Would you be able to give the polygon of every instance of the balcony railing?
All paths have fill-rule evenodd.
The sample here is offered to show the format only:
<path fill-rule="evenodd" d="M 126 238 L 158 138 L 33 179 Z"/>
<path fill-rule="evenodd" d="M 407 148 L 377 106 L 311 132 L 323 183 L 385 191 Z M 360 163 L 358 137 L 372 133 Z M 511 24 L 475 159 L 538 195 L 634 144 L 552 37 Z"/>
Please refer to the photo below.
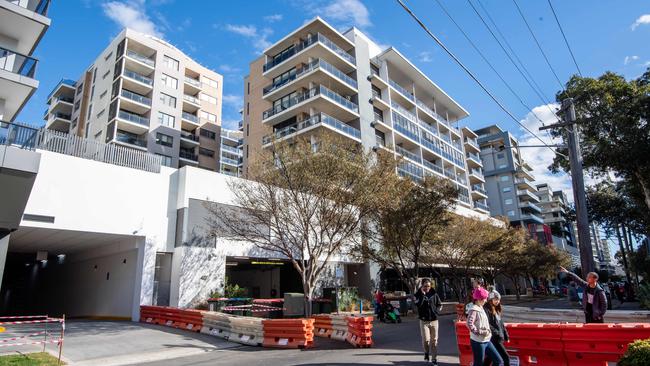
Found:
<path fill-rule="evenodd" d="M 54 102 L 64 102 L 72 104 L 74 101 L 74 99 L 69 97 L 55 97 L 51 100 Z"/>
<path fill-rule="evenodd" d="M 446 142 L 451 145 L 452 142 L 450 137 L 445 134 L 440 134 L 440 137 Z"/>
<path fill-rule="evenodd" d="M 399 163 L 397 170 L 400 175 L 408 177 L 417 182 L 421 182 L 423 179 L 423 172 L 422 168 L 415 165 L 407 161 L 403 161 Z"/>
<path fill-rule="evenodd" d="M 345 51 L 322 34 L 319 33 L 313 36 L 312 36 L 296 45 L 289 51 L 284 53 L 281 57 L 277 57 L 266 63 L 263 67 L 264 72 L 268 71 L 301 51 L 317 42 L 321 43 L 334 52 L 352 64 L 356 64 L 356 59 Z"/>
<path fill-rule="evenodd" d="M 400 146 L 396 146 L 396 152 L 413 161 L 420 163 L 421 161 L 420 157 L 416 154 L 407 150 L 404 148 Z"/>
<path fill-rule="evenodd" d="M 184 94 L 183 97 L 183 99 L 189 102 L 196 104 L 200 104 L 200 103 L 199 99 L 195 97 L 190 95 Z"/>
<path fill-rule="evenodd" d="M 476 140 L 475 139 L 471 139 L 465 138 L 465 140 L 464 141 L 470 145 L 478 149 L 480 149 L 480 148 Z"/>
<path fill-rule="evenodd" d="M 0 47 L 0 69 L 23 76 L 31 78 L 34 78 L 36 66 L 38 61 L 32 57 L 26 56 L 10 50 Z"/>
<path fill-rule="evenodd" d="M 190 160 L 194 161 L 198 161 L 198 155 L 197 155 L 190 151 L 183 150 L 179 150 L 179 157 Z"/>
<path fill-rule="evenodd" d="M 482 186 L 478 185 L 473 185 L 472 187 L 472 191 L 478 192 L 483 194 L 486 195 L 487 195 L 487 192 Z"/>
<path fill-rule="evenodd" d="M 439 134 L 439 132 L 435 126 L 429 124 L 422 120 L 418 119 L 418 122 L 420 126 L 421 126 L 430 133 L 436 136 L 440 135 Z"/>
<path fill-rule="evenodd" d="M 76 83 L 74 80 L 68 79 L 61 79 L 55 88 L 48 94 L 47 99 L 50 99 L 54 93 L 58 90 L 61 85 L 67 85 L 73 88 L 75 87 Z"/>
<path fill-rule="evenodd" d="M 147 145 L 147 141 L 145 140 L 132 135 L 128 134 L 121 133 L 118 131 L 115 137 L 115 141 L 117 141 L 133 145 L 142 147 L 146 147 Z"/>
<path fill-rule="evenodd" d="M 194 123 L 198 123 L 199 122 L 199 118 L 195 115 L 185 112 L 183 112 L 182 115 L 182 119 L 184 119 Z"/>
<path fill-rule="evenodd" d="M 324 113 L 319 113 L 305 120 L 275 131 L 275 133 L 270 135 L 264 136 L 262 140 L 263 145 L 265 145 L 272 142 L 274 138 L 278 139 L 315 125 L 322 123 L 330 126 L 343 133 L 358 139 L 362 138 L 359 130 L 344 123 Z"/>
<path fill-rule="evenodd" d="M 426 112 L 435 117 L 436 117 L 437 113 L 432 109 L 425 104 L 425 103 L 418 99 L 416 99 L 416 104 L 422 109 Z"/>
<path fill-rule="evenodd" d="M 199 88 L 202 86 L 200 80 L 187 76 L 184 77 L 185 82 Z"/>
<path fill-rule="evenodd" d="M 390 85 L 397 90 L 402 94 L 408 99 L 414 102 L 415 102 L 415 98 L 413 94 L 403 87 L 391 79 L 389 78 L 388 80 Z"/>
<path fill-rule="evenodd" d="M 440 166 L 436 164 L 430 162 L 426 160 L 423 161 L 424 166 L 440 174 L 444 174 L 443 168 Z"/>
<path fill-rule="evenodd" d="M 265 95 L 273 91 L 278 89 L 296 79 L 312 71 L 320 68 L 329 72 L 340 80 L 356 89 L 358 86 L 356 81 L 329 63 L 321 59 L 316 59 L 302 68 L 292 76 L 279 82 L 271 84 L 263 89 L 263 94 Z"/>
<path fill-rule="evenodd" d="M 526 203 L 521 203 L 519 207 L 523 209 L 524 208 L 528 208 L 538 212 L 542 212 L 542 208 L 535 204 L 531 202 L 524 202 Z"/>
<path fill-rule="evenodd" d="M 55 119 L 63 119 L 69 121 L 71 120 L 71 115 L 58 112 L 54 112 L 56 113 L 51 113 L 49 119 L 51 121 Z"/>
<path fill-rule="evenodd" d="M 14 146 L 26 150 L 32 150 L 36 149 L 39 142 L 39 130 L 34 127 L 8 122 L 0 121 L 0 145 Z"/>
<path fill-rule="evenodd" d="M 391 106 L 396 110 L 412 121 L 414 122 L 417 120 L 415 115 L 395 101 L 391 101 Z"/>
<path fill-rule="evenodd" d="M 386 147 L 386 145 L 385 138 L 379 135 L 375 135 L 375 138 L 377 146 L 381 146 Z"/>
<path fill-rule="evenodd" d="M 289 100 L 286 104 L 281 104 L 273 107 L 263 112 L 263 119 L 269 118 L 284 111 L 300 103 L 318 95 L 322 95 L 327 97 L 339 104 L 357 113 L 358 113 L 358 105 L 348 100 L 342 96 L 321 85 L 320 86 L 310 89 L 291 98 Z"/>
<path fill-rule="evenodd" d="M 123 75 L 129 78 L 137 81 L 144 84 L 151 86 L 153 85 L 153 80 L 150 78 L 135 72 L 128 70 L 124 69 Z"/>
<path fill-rule="evenodd" d="M 489 211 L 489 206 L 486 204 L 479 201 L 474 201 L 474 207 L 480 209 L 487 211 Z"/>
<path fill-rule="evenodd" d="M 139 53 L 132 50 L 126 50 L 126 55 L 131 58 L 135 59 L 152 67 L 156 66 L 155 65 L 155 61 Z"/>
<path fill-rule="evenodd" d="M 126 98 L 139 103 L 149 106 L 151 106 L 151 99 L 147 97 L 129 91 L 125 89 L 121 90 L 121 95 Z"/>
<path fill-rule="evenodd" d="M 242 153 L 243 152 L 239 149 L 238 148 L 226 145 L 221 145 L 221 149 L 222 151 L 226 151 L 234 154 L 241 155 Z"/>
<path fill-rule="evenodd" d="M 472 159 L 477 162 L 481 163 L 481 159 L 479 155 L 475 153 L 467 153 L 466 155 L 468 159 Z"/>
<path fill-rule="evenodd" d="M 38 1 L 10 1 L 8 2 L 42 15 L 46 16 L 50 4 L 50 0 L 42 0 Z"/>
<path fill-rule="evenodd" d="M 195 142 L 199 142 L 199 137 L 192 133 L 181 131 L 180 137 L 183 139 L 185 139 L 190 140 Z"/>
<path fill-rule="evenodd" d="M 440 147 L 434 142 L 429 140 L 429 139 L 423 137 L 421 140 L 422 145 L 440 155 L 442 155 L 442 151 Z"/>
<path fill-rule="evenodd" d="M 401 120 L 397 118 L 394 118 L 394 126 L 395 130 L 401 133 L 415 141 L 419 143 L 420 139 L 417 131 L 417 127 L 415 127 L 415 131 L 411 128 L 409 128 L 409 123 L 407 119 Z"/>
<path fill-rule="evenodd" d="M 464 194 L 459 194 L 457 199 L 465 203 L 469 204 L 470 202 L 469 196 L 468 196 Z"/>
<path fill-rule="evenodd" d="M 149 119 L 145 117 L 135 114 L 120 110 L 118 116 L 121 119 L 131 122 L 139 124 L 145 126 L 149 126 Z"/>
<path fill-rule="evenodd" d="M 470 174 L 477 176 L 481 178 L 484 178 L 484 176 L 481 170 L 479 169 L 472 168 L 471 170 L 470 168 Z"/>
<path fill-rule="evenodd" d="M 237 160 L 222 156 L 220 158 L 220 162 L 223 163 L 235 166 L 237 166 L 239 165 L 239 161 Z"/>

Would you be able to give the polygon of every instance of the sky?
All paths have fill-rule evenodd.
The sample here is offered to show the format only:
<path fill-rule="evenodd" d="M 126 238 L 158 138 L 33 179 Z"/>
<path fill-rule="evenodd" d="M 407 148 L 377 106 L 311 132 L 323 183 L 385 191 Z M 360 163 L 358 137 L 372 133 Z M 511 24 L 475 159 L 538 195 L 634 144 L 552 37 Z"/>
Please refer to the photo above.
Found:
<path fill-rule="evenodd" d="M 248 66 L 267 47 L 315 16 L 321 17 L 341 31 L 355 25 L 382 46 L 393 46 L 399 50 L 471 114 L 458 125 L 477 128 L 495 123 L 517 136 L 521 145 L 541 145 L 540 141 L 526 132 L 491 100 L 477 85 L 410 17 L 395 0 L 267 0 L 263 1 L 133 0 L 67 0 L 52 2 L 49 12 L 52 24 L 33 55 L 39 60 L 37 72 L 40 87 L 16 120 L 32 124 L 41 124 L 48 94 L 61 78 L 77 79 L 124 26 L 163 38 L 203 65 L 224 75 L 223 126 L 231 128 L 236 127 L 243 98 L 243 76 L 247 74 Z M 547 1 L 505 0 L 406 0 L 407 4 L 425 24 L 487 87 L 520 122 L 536 133 L 547 143 L 552 143 L 548 134 L 536 131 L 542 123 L 551 124 L 556 120 L 546 104 L 555 102 L 555 95 L 569 78 L 577 72 Z M 639 77 L 650 64 L 650 2 L 641 0 L 618 2 L 599 0 L 551 1 L 583 75 L 596 77 L 607 71 L 619 73 L 629 79 Z M 522 148 L 523 154 L 533 168 L 537 181 L 549 183 L 553 189 L 564 189 L 572 202 L 569 178 L 563 174 L 553 175 L 546 169 L 552 160 L 553 152 L 547 148 Z M 500 42 L 513 50 L 515 62 L 518 58 L 539 88 L 539 95 L 529 85 L 506 56 L 473 9 L 472 4 L 489 24 L 491 17 L 505 39 Z M 438 4 L 443 6 L 514 91 L 516 97 L 474 49 Z M 560 81 L 556 80 L 517 9 L 518 5 Z"/>

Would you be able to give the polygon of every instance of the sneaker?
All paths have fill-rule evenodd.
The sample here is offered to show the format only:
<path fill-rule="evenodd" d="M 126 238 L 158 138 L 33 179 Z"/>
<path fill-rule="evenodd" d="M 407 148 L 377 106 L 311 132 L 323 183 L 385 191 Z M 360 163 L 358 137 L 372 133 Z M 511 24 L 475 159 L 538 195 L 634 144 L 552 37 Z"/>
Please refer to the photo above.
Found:
<path fill-rule="evenodd" d="M 429 361 L 429 353 L 425 353 L 424 360 L 425 361 Z"/>
<path fill-rule="evenodd" d="M 431 362 L 432 366 L 438 366 L 437 360 L 436 358 L 432 358 Z"/>

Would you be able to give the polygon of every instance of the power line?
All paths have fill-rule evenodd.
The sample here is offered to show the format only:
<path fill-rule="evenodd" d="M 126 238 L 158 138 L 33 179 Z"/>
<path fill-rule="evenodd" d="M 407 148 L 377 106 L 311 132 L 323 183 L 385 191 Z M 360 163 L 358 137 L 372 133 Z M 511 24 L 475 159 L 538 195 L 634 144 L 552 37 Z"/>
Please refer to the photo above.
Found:
<path fill-rule="evenodd" d="M 510 54 L 505 48 L 499 39 L 494 33 L 490 27 L 487 23 L 482 15 L 470 0 L 466 0 L 475 13 L 479 18 L 485 27 L 500 47 L 509 60 L 528 84 L 533 90 L 541 100 L 543 104 L 545 104 L 553 116 L 555 116 L 555 112 L 550 107 L 551 102 L 544 98 L 539 87 L 532 77 L 528 78 L 514 60 Z M 526 72 L 530 75 L 530 74 L 516 54 L 509 45 L 508 46 L 513 54 L 519 61 Z M 492 21 L 496 28 L 504 39 L 507 44 L 507 42 L 504 37 L 495 25 L 497 24 Z M 534 82 L 535 86 L 532 86 Z M 559 121 L 559 119 L 555 118 Z"/>
<path fill-rule="evenodd" d="M 552 4 L 551 0 L 547 0 L 550 7 L 555 18 L 557 24 L 564 39 L 566 45 L 569 51 L 571 56 L 580 76 L 582 76 L 582 73 L 579 67 L 573 52 L 567 39 L 557 15 Z"/>
<path fill-rule="evenodd" d="M 487 88 L 444 44 L 433 34 L 411 10 L 409 7 L 404 4 L 402 0 L 397 0 L 402 7 L 439 46 L 471 77 L 509 117 L 541 142 L 549 149 L 555 153 L 566 158 L 566 156 L 556 151 L 546 144 L 547 143 L 519 121 Z"/>
<path fill-rule="evenodd" d="M 544 58 L 551 71 L 555 77 L 557 81 L 560 86 L 561 90 L 564 90 L 564 85 L 563 85 L 545 53 L 542 48 L 538 40 L 529 24 L 526 19 L 523 13 L 516 0 L 512 0 L 516 7 L 520 15 L 527 27 L 537 46 Z"/>
<path fill-rule="evenodd" d="M 527 105 L 517 93 L 513 89 L 510 85 L 495 68 L 492 64 L 481 51 L 462 28 L 455 20 L 447 10 L 442 4 L 440 0 L 435 0 L 443 11 L 447 16 L 456 26 L 463 35 L 467 41 L 471 44 L 474 49 L 488 65 L 491 69 L 526 109 L 530 111 L 541 124 L 544 125 L 544 123 L 537 114 L 533 111 L 531 107 Z"/>

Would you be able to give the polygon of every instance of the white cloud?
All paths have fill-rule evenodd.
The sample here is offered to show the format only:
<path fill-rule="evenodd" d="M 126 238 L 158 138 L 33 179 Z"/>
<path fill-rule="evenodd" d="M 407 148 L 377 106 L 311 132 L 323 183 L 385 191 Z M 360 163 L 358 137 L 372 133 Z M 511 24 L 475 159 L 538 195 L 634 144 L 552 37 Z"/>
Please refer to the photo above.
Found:
<path fill-rule="evenodd" d="M 227 95 L 223 95 L 222 99 L 223 103 L 233 108 L 238 110 L 242 108 L 243 104 L 243 97 L 239 95 L 229 94 L 225 94 Z"/>
<path fill-rule="evenodd" d="M 238 130 L 239 126 L 239 120 L 227 119 L 223 119 L 222 122 L 222 127 L 226 129 L 234 130 Z"/>
<path fill-rule="evenodd" d="M 631 28 L 633 31 L 639 26 L 645 24 L 650 24 L 650 14 L 643 14 L 645 15 L 641 15 L 631 26 Z"/>
<path fill-rule="evenodd" d="M 314 8 L 311 12 L 318 15 L 328 20 L 349 26 L 355 26 L 362 28 L 372 25 L 370 19 L 369 12 L 365 5 L 359 0 L 335 0 L 326 5 Z"/>
<path fill-rule="evenodd" d="M 624 65 L 628 65 L 630 63 L 639 59 L 639 56 L 635 55 L 631 55 L 633 56 L 626 56 L 624 59 Z"/>
<path fill-rule="evenodd" d="M 231 32 L 242 36 L 250 39 L 253 43 L 253 45 L 258 52 L 262 51 L 271 45 L 271 42 L 267 39 L 273 32 L 272 28 L 267 28 L 259 29 L 253 25 L 237 25 L 227 24 L 225 29 Z"/>
<path fill-rule="evenodd" d="M 433 58 L 431 52 L 425 51 L 423 51 L 419 53 L 418 58 L 419 61 L 422 62 L 426 63 L 434 61 L 433 60 Z"/>
<path fill-rule="evenodd" d="M 283 19 L 283 15 L 281 14 L 271 14 L 273 15 L 268 15 L 263 17 L 264 20 L 271 23 L 275 22 L 280 21 Z"/>
<path fill-rule="evenodd" d="M 241 69 L 227 64 L 223 64 L 218 66 L 218 70 L 224 73 L 237 73 L 241 71 Z"/>
<path fill-rule="evenodd" d="M 161 38 L 164 36 L 162 31 L 149 17 L 144 11 L 144 1 L 140 0 L 134 1 L 110 1 L 102 4 L 104 14 L 120 26 L 132 29 L 139 32 Z"/>
<path fill-rule="evenodd" d="M 650 65 L 650 61 L 646 61 L 643 65 L 645 67 L 649 67 Z"/>

